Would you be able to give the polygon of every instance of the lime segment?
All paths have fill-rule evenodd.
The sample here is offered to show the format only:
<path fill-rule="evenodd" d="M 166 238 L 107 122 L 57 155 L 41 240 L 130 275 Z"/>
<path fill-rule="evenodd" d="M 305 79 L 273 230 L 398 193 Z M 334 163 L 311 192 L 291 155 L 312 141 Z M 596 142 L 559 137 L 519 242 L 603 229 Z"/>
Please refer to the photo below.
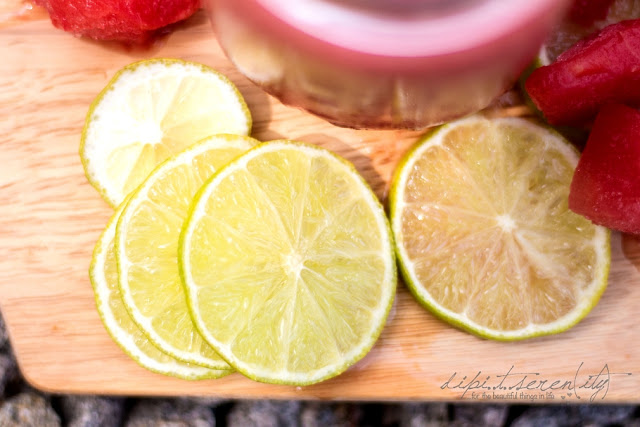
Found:
<path fill-rule="evenodd" d="M 223 75 L 203 65 L 174 59 L 151 59 L 130 64 L 118 72 L 93 102 L 88 112 L 81 140 L 80 154 L 86 175 L 90 182 L 112 206 L 118 206 L 126 196 L 140 184 L 158 164 L 187 147 L 206 137 L 221 133 L 248 135 L 251 129 L 251 115 L 241 95 L 233 84 Z"/>
<path fill-rule="evenodd" d="M 485 119 L 479 115 L 438 127 L 429 133 L 405 156 L 394 177 L 390 195 L 391 219 L 398 256 L 405 281 L 420 303 L 447 321 L 484 337 L 511 340 L 554 333 L 567 329 L 583 318 L 596 303 L 606 286 L 610 260 L 609 232 L 568 210 L 568 191 L 578 155 L 566 140 L 553 131 L 523 119 Z"/>

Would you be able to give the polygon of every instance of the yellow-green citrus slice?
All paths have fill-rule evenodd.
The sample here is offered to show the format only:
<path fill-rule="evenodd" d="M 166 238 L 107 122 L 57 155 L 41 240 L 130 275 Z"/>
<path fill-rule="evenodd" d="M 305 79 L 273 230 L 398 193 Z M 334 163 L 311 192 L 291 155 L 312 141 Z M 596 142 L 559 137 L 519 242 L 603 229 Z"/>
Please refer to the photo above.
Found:
<path fill-rule="evenodd" d="M 132 193 L 117 223 L 115 247 L 119 276 L 119 284 L 125 305 L 135 322 L 158 348 L 179 360 L 204 366 L 214 369 L 229 369 L 229 367 L 197 332 L 191 320 L 181 282 L 178 266 L 177 252 L 180 231 L 188 212 L 189 205 L 199 188 L 215 171 L 257 143 L 257 141 L 245 136 L 217 135 L 195 145 L 158 166 L 136 191 Z"/>
<path fill-rule="evenodd" d="M 200 64 L 174 59 L 151 59 L 131 64 L 118 71 L 93 102 L 87 115 L 81 139 L 80 154 L 87 178 L 109 204 L 115 207 L 123 201 L 124 197 L 136 188 L 159 163 L 205 137 L 221 133 L 248 135 L 251 129 L 251 117 L 246 104 L 238 90 L 225 76 L 210 68 Z"/>
<path fill-rule="evenodd" d="M 124 205 L 122 205 L 111 218 L 107 226 L 96 244 L 90 269 L 90 278 L 94 292 L 98 311 L 105 328 L 114 341 L 121 347 L 123 351 L 143 367 L 151 371 L 162 374 L 190 380 L 216 378 L 229 374 L 233 370 L 214 370 L 199 366 L 180 362 L 161 351 L 153 345 L 132 320 L 123 303 L 118 285 L 117 268 L 113 243 L 115 235 L 117 221 Z"/>
<path fill-rule="evenodd" d="M 541 48 L 535 63 L 536 67 L 548 65 L 556 60 L 558 56 L 580 40 L 609 25 L 628 19 L 636 19 L 640 18 L 640 0 L 615 0 L 611 5 L 608 13 L 605 19 L 594 22 L 592 25 L 585 27 L 573 22 L 569 19 L 565 19 L 552 33 Z"/>
<path fill-rule="evenodd" d="M 263 382 L 306 385 L 338 375 L 365 355 L 374 344 L 382 329 L 394 297 L 397 280 L 391 235 L 383 209 L 370 188 L 351 164 L 322 148 L 290 141 L 279 140 L 261 144 L 223 168 L 199 191 L 181 235 L 180 264 L 189 304 L 195 323 L 203 336 L 232 366 L 249 378 Z"/>
<path fill-rule="evenodd" d="M 514 340 L 560 332 L 571 327 L 584 317 L 597 302 L 606 286 L 610 262 L 609 231 L 568 210 L 568 192 L 579 154 L 568 142 L 553 130 L 519 118 L 487 119 L 477 115 L 436 128 L 426 134 L 404 158 L 395 173 L 390 194 L 390 214 L 401 271 L 407 285 L 419 302 L 446 321 L 486 338 Z"/>

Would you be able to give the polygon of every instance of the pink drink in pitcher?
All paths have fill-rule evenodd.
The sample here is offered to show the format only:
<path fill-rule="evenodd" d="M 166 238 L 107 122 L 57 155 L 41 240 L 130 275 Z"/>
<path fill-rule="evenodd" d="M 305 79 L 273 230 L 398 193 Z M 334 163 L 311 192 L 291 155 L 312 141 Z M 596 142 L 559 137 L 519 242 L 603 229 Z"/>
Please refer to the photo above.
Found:
<path fill-rule="evenodd" d="M 286 104 L 301 107 L 338 125 L 359 128 L 422 128 L 457 118 L 482 109 L 511 86 L 535 55 L 546 35 L 561 18 L 570 4 L 567 0 L 209 0 L 209 12 L 220 42 L 230 59 L 244 75 Z"/>

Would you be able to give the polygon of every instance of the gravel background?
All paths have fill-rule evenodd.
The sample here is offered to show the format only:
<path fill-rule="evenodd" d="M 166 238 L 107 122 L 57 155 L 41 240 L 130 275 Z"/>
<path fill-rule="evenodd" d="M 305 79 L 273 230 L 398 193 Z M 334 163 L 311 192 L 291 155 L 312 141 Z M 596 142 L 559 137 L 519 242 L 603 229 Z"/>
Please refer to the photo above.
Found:
<path fill-rule="evenodd" d="M 204 398 L 176 398 L 172 399 L 53 395 L 43 393 L 29 386 L 20 375 L 10 345 L 4 325 L 0 316 L 0 427 L 55 427 L 60 426 L 83 427 L 249 427 L 253 426 L 276 427 L 302 426 L 307 427 L 391 426 L 406 427 L 441 426 L 481 426 L 548 427 L 571 426 L 611 426 L 640 427 L 640 407 L 633 405 L 573 405 L 541 406 L 478 404 L 416 403 L 363 404 L 298 401 L 233 401 Z"/>

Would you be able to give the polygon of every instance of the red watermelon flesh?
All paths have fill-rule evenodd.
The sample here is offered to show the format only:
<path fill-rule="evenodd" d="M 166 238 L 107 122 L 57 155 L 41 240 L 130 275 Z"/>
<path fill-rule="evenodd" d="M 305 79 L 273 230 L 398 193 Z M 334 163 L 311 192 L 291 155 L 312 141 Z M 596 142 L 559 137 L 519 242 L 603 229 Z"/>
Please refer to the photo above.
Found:
<path fill-rule="evenodd" d="M 585 148 L 580 159 L 572 180 L 569 197 L 569 208 L 597 224 L 628 233 L 640 234 L 640 112 L 627 106 L 618 104 L 608 104 L 602 108 L 595 121 Z"/>
<path fill-rule="evenodd" d="M 200 8 L 200 0 L 35 0 L 35 2 L 48 10 L 52 23 L 57 27 L 78 36 L 84 36 L 99 40 L 115 40 L 133 43 L 140 43 L 148 41 L 158 29 L 187 18 Z"/>
<path fill-rule="evenodd" d="M 614 102 L 640 106 L 640 19 L 623 21 L 609 26 L 601 31 L 579 42 L 560 55 L 554 63 L 534 70 L 524 84 L 528 94 L 550 123 L 556 125 L 580 126 L 591 122 L 603 104 Z"/>
<path fill-rule="evenodd" d="M 610 7 L 615 0 L 574 0 L 574 1 L 569 13 L 569 18 L 575 23 L 585 27 L 593 25 L 596 21 L 605 19 Z"/>

